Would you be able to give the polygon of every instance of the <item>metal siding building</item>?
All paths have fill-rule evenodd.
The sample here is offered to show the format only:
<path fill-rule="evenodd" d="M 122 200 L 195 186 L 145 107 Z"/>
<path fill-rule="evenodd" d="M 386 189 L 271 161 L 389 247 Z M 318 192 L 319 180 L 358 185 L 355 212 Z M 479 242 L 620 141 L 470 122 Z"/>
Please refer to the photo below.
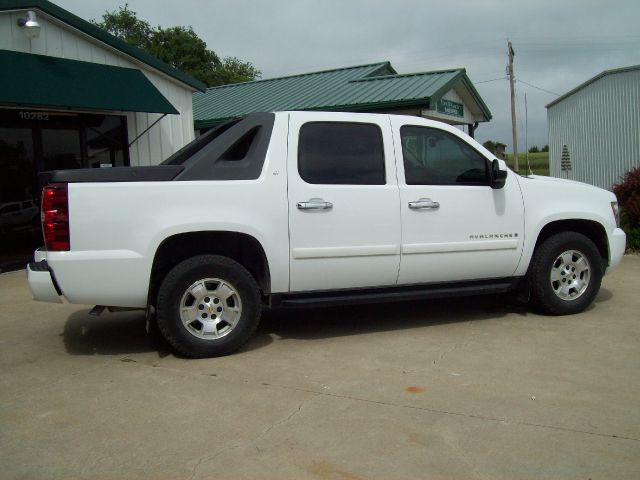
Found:
<path fill-rule="evenodd" d="M 603 72 L 579 86 L 547 105 L 547 110 L 549 130 L 550 172 L 552 176 L 584 182 L 607 189 L 619 181 L 622 175 L 632 167 L 640 165 L 640 65 Z M 562 170 L 561 165 L 563 145 L 567 146 L 571 166 L 571 170 Z"/>

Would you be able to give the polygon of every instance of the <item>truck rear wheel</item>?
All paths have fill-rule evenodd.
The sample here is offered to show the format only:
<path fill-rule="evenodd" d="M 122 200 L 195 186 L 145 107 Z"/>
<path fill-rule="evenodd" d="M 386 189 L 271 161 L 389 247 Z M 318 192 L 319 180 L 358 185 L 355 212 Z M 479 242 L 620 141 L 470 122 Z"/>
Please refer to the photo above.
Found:
<path fill-rule="evenodd" d="M 545 313 L 555 315 L 575 314 L 583 311 L 592 303 L 600 288 L 603 272 L 603 261 L 597 248 L 589 238 L 577 232 L 563 232 L 554 235 L 544 240 L 534 253 L 529 274 L 533 302 Z"/>
<path fill-rule="evenodd" d="M 159 289 L 157 305 L 157 320 L 160 331 L 173 348 L 184 355 L 193 358 L 213 357 L 231 354 L 242 346 L 248 339 L 259 323 L 261 308 L 259 289 L 252 275 L 240 264 L 229 258 L 216 255 L 199 255 L 188 259 L 180 263 L 171 270 L 164 279 Z"/>

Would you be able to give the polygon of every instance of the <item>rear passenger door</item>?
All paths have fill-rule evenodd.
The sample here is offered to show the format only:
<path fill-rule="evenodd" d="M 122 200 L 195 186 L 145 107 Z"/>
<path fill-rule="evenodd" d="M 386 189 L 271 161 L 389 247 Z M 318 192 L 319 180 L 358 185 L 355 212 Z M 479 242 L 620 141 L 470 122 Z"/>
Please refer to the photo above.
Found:
<path fill-rule="evenodd" d="M 396 285 L 400 258 L 400 206 L 389 117 L 354 114 L 326 114 L 295 112 L 290 115 L 288 162 L 290 237 L 290 291 L 301 291 Z"/>

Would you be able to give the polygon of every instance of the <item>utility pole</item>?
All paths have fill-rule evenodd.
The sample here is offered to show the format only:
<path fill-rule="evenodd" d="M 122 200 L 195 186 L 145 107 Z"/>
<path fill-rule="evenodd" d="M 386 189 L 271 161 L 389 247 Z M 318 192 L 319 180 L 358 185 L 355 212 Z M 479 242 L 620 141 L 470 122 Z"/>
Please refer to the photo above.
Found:
<path fill-rule="evenodd" d="M 514 50 L 510 41 L 508 41 L 508 55 L 509 59 L 508 72 L 510 82 L 511 104 L 512 131 L 513 145 L 514 170 L 518 173 L 519 169 L 518 153 L 517 140 L 516 115 L 515 98 L 515 90 L 514 85 L 515 81 L 513 67 Z"/>

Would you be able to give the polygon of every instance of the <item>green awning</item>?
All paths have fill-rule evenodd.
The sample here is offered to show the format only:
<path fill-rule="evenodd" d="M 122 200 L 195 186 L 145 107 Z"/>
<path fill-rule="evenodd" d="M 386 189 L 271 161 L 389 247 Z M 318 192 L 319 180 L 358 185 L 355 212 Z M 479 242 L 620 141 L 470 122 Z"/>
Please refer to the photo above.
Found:
<path fill-rule="evenodd" d="M 24 106 L 34 108 L 53 108 L 107 111 L 140 112 L 174 114 L 179 113 L 171 104 L 153 85 L 140 70 L 46 56 L 4 50 L 0 50 L 0 105 Z"/>

